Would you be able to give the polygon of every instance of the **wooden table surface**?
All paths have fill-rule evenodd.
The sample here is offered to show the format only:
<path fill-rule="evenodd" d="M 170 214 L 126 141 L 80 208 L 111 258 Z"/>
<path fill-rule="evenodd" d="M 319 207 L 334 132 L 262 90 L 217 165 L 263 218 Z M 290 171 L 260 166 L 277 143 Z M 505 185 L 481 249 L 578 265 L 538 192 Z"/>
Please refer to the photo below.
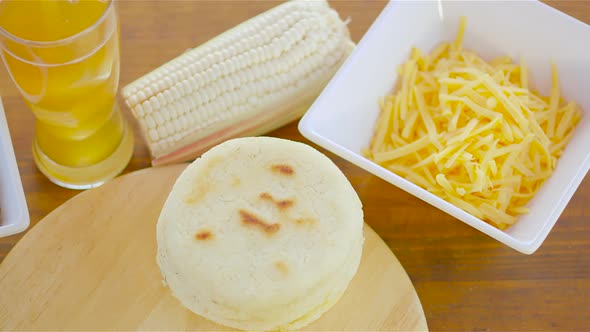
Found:
<path fill-rule="evenodd" d="M 385 240 L 403 265 L 417 289 L 431 330 L 516 331 L 560 330 L 565 331 L 582 331 L 590 328 L 590 192 L 590 178 L 586 177 L 545 242 L 535 254 L 529 256 L 518 253 L 424 202 L 343 160 L 326 152 L 347 175 L 363 201 L 366 220 Z M 129 1 L 119 3 L 122 37 L 121 87 L 189 48 L 197 45 L 277 3 L 266 1 Z M 35 167 L 30 148 L 34 130 L 34 119 L 2 67 L 0 71 L 0 91 L 4 104 L 33 226 L 51 211 L 79 192 L 52 185 Z M 386 3 L 382 1 L 331 1 L 343 17 L 351 17 L 350 29 L 354 40 L 358 41 Z M 590 24 L 590 1 L 553 1 L 549 4 L 585 22 Z M 125 173 L 150 166 L 148 151 L 136 129 L 136 145 L 133 158 Z M 270 134 L 308 143 L 297 131 L 295 122 Z M 0 262 L 23 234 L 0 239 Z"/>

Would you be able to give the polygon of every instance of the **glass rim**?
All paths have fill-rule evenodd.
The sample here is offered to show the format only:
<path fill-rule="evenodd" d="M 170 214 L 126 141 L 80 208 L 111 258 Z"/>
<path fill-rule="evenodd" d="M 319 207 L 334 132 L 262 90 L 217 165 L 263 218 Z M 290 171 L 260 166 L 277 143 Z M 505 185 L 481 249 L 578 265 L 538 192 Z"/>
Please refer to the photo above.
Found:
<path fill-rule="evenodd" d="M 26 39 L 17 36 L 7 31 L 0 25 L 0 35 L 20 44 L 30 46 L 47 47 L 60 46 L 67 43 L 72 42 L 77 39 L 89 33 L 95 29 L 99 25 L 105 21 L 108 15 L 109 11 L 113 8 L 115 0 L 106 0 L 109 1 L 107 7 L 98 19 L 90 26 L 78 32 L 73 35 L 63 38 L 49 41 L 38 41 Z"/>

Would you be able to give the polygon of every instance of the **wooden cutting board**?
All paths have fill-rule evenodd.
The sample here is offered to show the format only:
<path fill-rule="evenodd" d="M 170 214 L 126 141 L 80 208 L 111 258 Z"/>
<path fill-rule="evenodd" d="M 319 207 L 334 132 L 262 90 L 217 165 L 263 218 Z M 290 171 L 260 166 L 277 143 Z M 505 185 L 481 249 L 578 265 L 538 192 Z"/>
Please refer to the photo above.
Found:
<path fill-rule="evenodd" d="M 146 169 L 120 177 L 98 188 L 82 192 L 52 212 L 27 233 L 14 248 L 0 266 L 0 330 L 228 330 L 194 314 L 182 306 L 162 284 L 160 273 L 155 260 L 156 252 L 155 227 L 160 210 L 175 180 L 186 164 L 167 167 Z M 319 320 L 308 326 L 306 330 L 378 330 L 427 331 L 427 323 L 418 297 L 405 271 L 386 245 L 367 225 L 364 230 L 366 239 L 360 269 L 341 300 Z"/>

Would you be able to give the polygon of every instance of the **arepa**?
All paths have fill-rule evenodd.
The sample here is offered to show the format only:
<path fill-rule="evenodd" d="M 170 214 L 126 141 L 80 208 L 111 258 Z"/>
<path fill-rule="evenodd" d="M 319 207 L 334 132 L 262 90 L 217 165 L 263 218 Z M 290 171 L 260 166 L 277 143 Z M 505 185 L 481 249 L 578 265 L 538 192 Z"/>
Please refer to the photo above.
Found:
<path fill-rule="evenodd" d="M 165 281 L 174 296 L 191 311 L 219 324 L 243 330 L 289 330 L 301 328 L 318 318 L 335 304 L 344 292 L 359 267 L 363 241 L 363 215 L 361 202 L 353 188 L 344 175 L 330 159 L 308 145 L 281 139 L 265 137 L 252 137 L 231 140 L 214 147 L 187 167 L 177 180 L 163 207 L 157 226 L 158 255 L 157 261 Z"/>

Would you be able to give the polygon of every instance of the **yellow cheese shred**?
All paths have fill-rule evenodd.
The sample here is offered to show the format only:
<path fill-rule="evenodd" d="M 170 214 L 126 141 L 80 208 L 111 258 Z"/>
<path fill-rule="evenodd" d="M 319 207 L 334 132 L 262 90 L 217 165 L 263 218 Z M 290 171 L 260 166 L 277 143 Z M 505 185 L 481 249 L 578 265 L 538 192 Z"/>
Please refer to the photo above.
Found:
<path fill-rule="evenodd" d="M 471 214 L 501 229 L 505 229 L 516 222 L 519 215 L 529 213 L 526 205 L 553 171 L 582 116 L 582 111 L 576 103 L 564 101 L 561 96 L 557 66 L 551 63 L 552 82 L 550 96 L 541 96 L 534 90 L 524 58 L 520 58 L 518 65 L 509 57 L 503 56 L 487 62 L 473 52 L 463 48 L 466 19 L 462 17 L 455 41 L 439 44 L 429 55 L 414 47 L 408 61 L 399 67 L 400 81 L 399 89 L 379 102 L 381 110 L 370 145 L 362 151 L 366 157 Z"/>

